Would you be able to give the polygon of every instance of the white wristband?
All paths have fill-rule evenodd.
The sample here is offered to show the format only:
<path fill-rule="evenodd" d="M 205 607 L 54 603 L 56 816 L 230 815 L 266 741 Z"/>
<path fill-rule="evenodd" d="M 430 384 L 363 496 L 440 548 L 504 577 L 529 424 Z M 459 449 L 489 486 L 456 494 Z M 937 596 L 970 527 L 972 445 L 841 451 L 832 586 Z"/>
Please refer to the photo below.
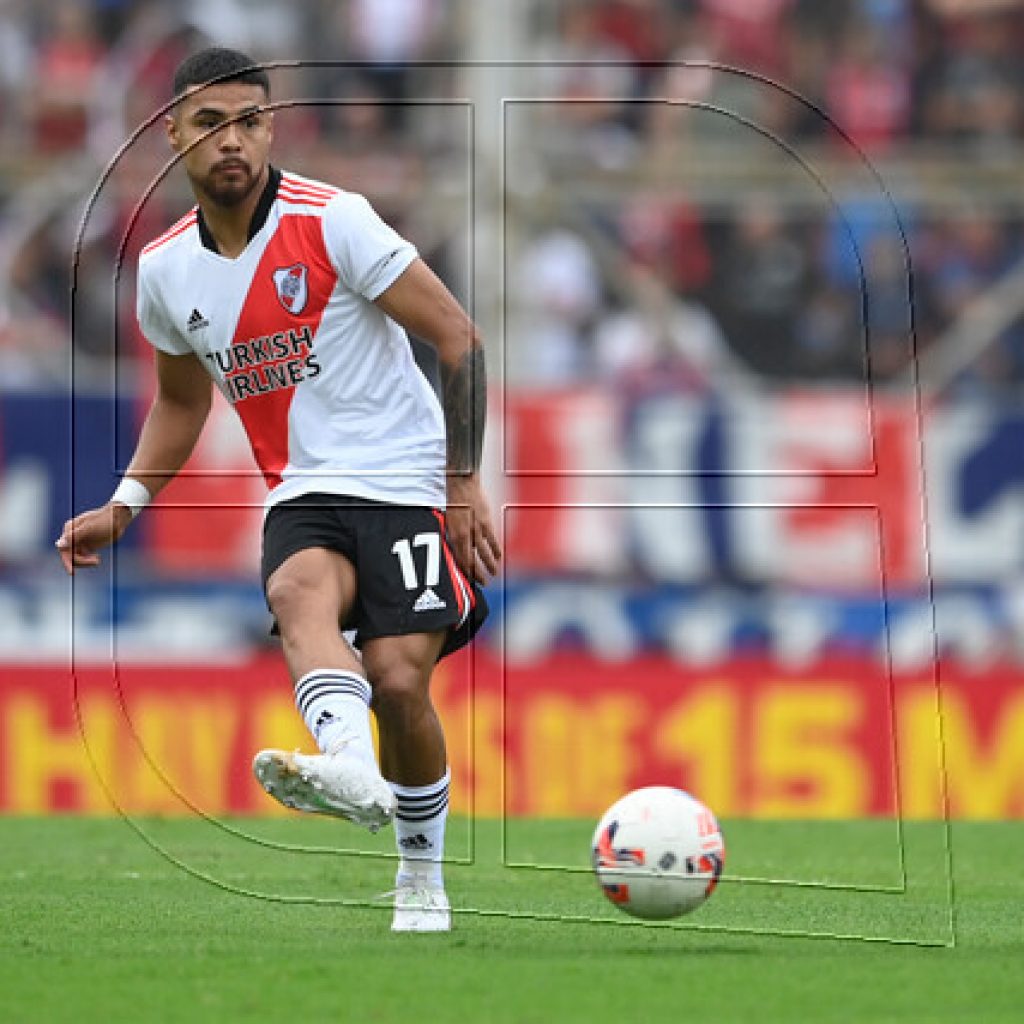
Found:
<path fill-rule="evenodd" d="M 139 481 L 129 477 L 124 477 L 118 485 L 111 497 L 109 502 L 115 502 L 126 506 L 129 510 L 133 519 L 152 501 L 152 495 L 146 487 Z"/>

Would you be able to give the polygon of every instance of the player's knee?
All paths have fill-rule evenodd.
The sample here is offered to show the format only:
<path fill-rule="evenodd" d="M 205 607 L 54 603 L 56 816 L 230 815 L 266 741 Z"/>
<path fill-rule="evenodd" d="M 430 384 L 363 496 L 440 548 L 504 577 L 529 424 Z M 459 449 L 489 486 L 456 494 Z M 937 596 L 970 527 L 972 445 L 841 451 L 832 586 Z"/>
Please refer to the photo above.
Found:
<path fill-rule="evenodd" d="M 371 680 L 373 689 L 372 708 L 379 717 L 386 719 L 404 715 L 429 702 L 428 680 L 424 676 L 419 666 L 406 662 L 393 662 L 375 673 Z"/>
<path fill-rule="evenodd" d="M 303 624 L 310 621 L 310 609 L 316 606 L 317 600 L 316 590 L 306 582 L 293 576 L 285 575 L 275 575 L 269 582 L 267 588 L 267 602 L 283 636 L 301 628 Z"/>

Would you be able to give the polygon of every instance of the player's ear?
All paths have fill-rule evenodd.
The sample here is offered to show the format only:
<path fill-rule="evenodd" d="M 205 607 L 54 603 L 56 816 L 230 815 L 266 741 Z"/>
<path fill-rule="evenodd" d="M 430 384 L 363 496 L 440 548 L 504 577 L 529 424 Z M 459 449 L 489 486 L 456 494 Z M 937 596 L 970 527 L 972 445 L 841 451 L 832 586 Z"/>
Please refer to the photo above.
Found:
<path fill-rule="evenodd" d="M 177 119 L 176 112 L 171 112 L 164 116 L 164 125 L 169 144 L 176 153 L 180 153 L 181 149 L 181 138 Z"/>

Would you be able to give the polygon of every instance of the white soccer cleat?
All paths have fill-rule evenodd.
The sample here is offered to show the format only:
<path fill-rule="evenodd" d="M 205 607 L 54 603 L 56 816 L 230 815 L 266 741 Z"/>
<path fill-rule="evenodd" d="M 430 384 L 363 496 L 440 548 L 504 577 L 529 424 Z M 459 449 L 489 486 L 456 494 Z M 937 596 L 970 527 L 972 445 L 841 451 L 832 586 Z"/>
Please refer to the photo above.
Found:
<path fill-rule="evenodd" d="M 308 755 L 278 750 L 265 750 L 256 755 L 253 765 L 255 776 L 266 791 L 284 805 L 297 810 L 338 816 L 376 832 L 392 820 L 394 813 L 394 797 L 390 788 L 375 767 L 362 759 L 343 752 L 329 755 Z"/>
<path fill-rule="evenodd" d="M 391 928 L 392 932 L 446 932 L 451 930 L 451 919 L 450 904 L 444 889 L 419 885 L 399 885 L 394 894 L 394 914 Z"/>

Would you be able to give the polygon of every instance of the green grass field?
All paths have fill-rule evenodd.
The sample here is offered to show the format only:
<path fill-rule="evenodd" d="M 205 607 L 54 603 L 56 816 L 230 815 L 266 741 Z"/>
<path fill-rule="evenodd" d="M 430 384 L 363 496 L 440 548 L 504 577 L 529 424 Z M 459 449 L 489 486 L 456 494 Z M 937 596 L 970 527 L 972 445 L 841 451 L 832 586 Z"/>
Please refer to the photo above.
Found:
<path fill-rule="evenodd" d="M 392 936 L 385 906 L 351 906 L 391 887 L 390 835 L 369 837 L 331 819 L 228 821 L 231 832 L 202 820 L 144 820 L 138 824 L 154 845 L 218 884 L 202 881 L 165 859 L 119 819 L 3 819 L 0 823 L 0 1022 L 245 1021 L 461 1022 L 662 1021 L 866 1021 L 992 1022 L 1021 1020 L 1024 1003 L 1024 823 L 956 824 L 952 829 L 954 947 L 943 825 L 881 822 L 819 823 L 725 822 L 729 875 L 708 906 L 670 926 L 633 925 L 604 901 L 585 867 L 592 822 L 511 822 L 451 823 L 449 891 L 459 912 L 450 936 Z"/>

